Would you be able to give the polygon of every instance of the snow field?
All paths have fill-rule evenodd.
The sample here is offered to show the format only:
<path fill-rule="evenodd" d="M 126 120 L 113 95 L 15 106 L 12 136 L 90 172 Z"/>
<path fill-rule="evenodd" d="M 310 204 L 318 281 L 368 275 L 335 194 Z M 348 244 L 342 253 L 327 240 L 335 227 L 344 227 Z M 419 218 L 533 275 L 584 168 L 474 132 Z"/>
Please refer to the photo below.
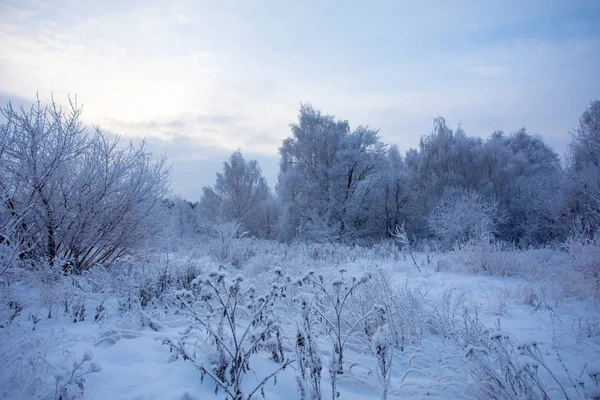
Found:
<path fill-rule="evenodd" d="M 19 304 L 20 311 L 3 306 L 1 337 L 1 397 L 9 399 L 30 398 L 72 398 L 95 399 L 225 399 L 223 388 L 215 392 L 215 382 L 207 375 L 202 380 L 199 368 L 163 343 L 167 339 L 177 342 L 192 325 L 197 328 L 196 360 L 210 367 L 216 352 L 209 335 L 182 312 L 176 295 L 193 288 L 193 278 L 207 279 L 213 271 L 256 291 L 257 295 L 273 289 L 272 282 L 291 278 L 284 297 L 278 298 L 269 315 L 280 329 L 282 349 L 287 361 L 297 358 L 296 337 L 301 321 L 298 299 L 307 294 L 326 318 L 332 315 L 317 287 L 297 282 L 310 273 L 330 292 L 356 276 L 356 282 L 372 277 L 354 289 L 342 313 L 342 331 L 348 338 L 344 348 L 343 374 L 336 374 L 336 389 L 341 399 L 381 399 L 382 386 L 373 349 L 373 336 L 378 328 L 388 328 L 392 362 L 388 398 L 517 398 L 540 398 L 544 392 L 551 398 L 588 398 L 597 392 L 600 354 L 600 314 L 597 301 L 585 296 L 575 297 L 560 290 L 561 282 L 552 281 L 561 264 L 567 262 L 561 253 L 548 250 L 515 253 L 519 265 L 534 265 L 546 274 L 531 273 L 527 276 L 493 276 L 469 272 L 469 253 L 415 253 L 422 272 L 417 271 L 411 259 L 401 254 L 382 255 L 380 249 L 337 249 L 333 246 L 286 246 L 275 244 L 254 247 L 242 266 L 221 265 L 201 251 L 180 250 L 171 255 L 166 269 L 164 255 L 156 254 L 145 260 L 130 260 L 110 270 L 93 270 L 81 276 L 59 277 L 52 285 L 39 279 L 40 273 L 27 275 L 4 291 L 3 297 Z M 335 357 L 330 330 L 316 312 L 312 327 L 321 359 L 321 398 L 331 398 L 331 376 L 327 370 Z M 265 399 L 300 399 L 297 363 L 292 363 L 264 385 Z M 243 374 L 241 391 L 245 396 L 266 376 L 281 367 L 264 348 L 249 356 L 249 370 Z M 74 361 L 80 362 L 85 353 L 93 355 L 79 370 L 84 380 L 70 379 Z M 374 314 L 351 329 L 360 317 L 378 306 L 387 310 L 384 318 Z M 242 312 L 237 322 L 241 328 L 248 325 L 250 313 Z M 81 320 L 80 306 L 85 305 L 85 317 Z M 90 370 L 92 362 L 102 369 Z M 262 397 L 259 389 L 252 398 Z"/>

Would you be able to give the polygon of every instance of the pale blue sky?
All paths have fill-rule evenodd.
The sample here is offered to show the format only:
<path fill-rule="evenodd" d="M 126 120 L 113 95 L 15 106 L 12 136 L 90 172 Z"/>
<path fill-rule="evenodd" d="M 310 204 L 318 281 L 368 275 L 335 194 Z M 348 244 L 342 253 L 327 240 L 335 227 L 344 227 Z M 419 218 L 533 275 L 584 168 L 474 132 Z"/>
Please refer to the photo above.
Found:
<path fill-rule="evenodd" d="M 279 145 L 290 134 L 288 124 L 296 119 L 299 102 L 309 102 L 323 111 L 350 121 L 351 125 L 366 124 L 381 129 L 381 138 L 406 150 L 417 145 L 419 136 L 429 133 L 435 116 L 444 116 L 452 127 L 461 122 L 466 134 L 486 137 L 495 130 L 514 131 L 523 126 L 541 135 L 561 156 L 579 117 L 591 99 L 600 99 L 600 1 L 326 1 L 40 1 L 21 0 L 0 2 L 0 101 L 32 99 L 38 90 L 43 100 L 53 91 L 57 100 L 65 102 L 67 94 L 76 94 L 85 106 L 83 120 L 128 138 L 146 137 L 153 152 L 166 152 L 173 165 L 173 191 L 197 201 L 202 185 L 211 184 L 222 163 L 234 149 L 241 149 L 247 158 L 257 158 L 271 186 L 276 182 Z"/>

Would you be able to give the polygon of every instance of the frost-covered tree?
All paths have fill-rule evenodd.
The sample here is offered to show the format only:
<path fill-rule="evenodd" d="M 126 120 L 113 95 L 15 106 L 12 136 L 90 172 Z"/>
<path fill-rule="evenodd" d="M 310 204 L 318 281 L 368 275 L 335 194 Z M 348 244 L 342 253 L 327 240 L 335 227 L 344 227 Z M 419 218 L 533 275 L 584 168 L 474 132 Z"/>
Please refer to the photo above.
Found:
<path fill-rule="evenodd" d="M 369 194 L 373 185 L 369 180 L 380 166 L 385 155 L 385 146 L 380 142 L 377 131 L 362 125 L 351 131 L 347 121 L 336 120 L 334 116 L 324 114 L 306 104 L 300 107 L 298 123 L 291 124 L 292 137 L 285 139 L 280 150 L 281 160 L 277 190 L 283 209 L 281 223 L 282 236 L 286 241 L 298 236 L 315 240 L 353 239 L 358 231 L 362 229 L 369 217 L 361 212 L 368 208 Z"/>
<path fill-rule="evenodd" d="M 423 236 L 427 234 L 425 218 L 436 205 L 447 187 L 458 187 L 478 191 L 482 186 L 481 165 L 481 159 L 478 155 L 482 152 L 482 140 L 468 137 L 460 127 L 453 131 L 447 124 L 444 118 L 439 117 L 434 120 L 433 131 L 428 135 L 423 136 L 420 141 L 418 150 L 410 150 L 406 156 L 406 163 L 409 173 L 409 179 L 414 187 L 413 194 L 415 207 L 408 225 L 411 231 Z"/>
<path fill-rule="evenodd" d="M 70 185 L 73 174 L 71 168 L 75 159 L 82 154 L 86 148 L 86 135 L 79 119 L 81 111 L 73 104 L 70 113 L 66 115 L 54 104 L 50 107 L 43 107 L 40 102 L 29 110 L 15 110 L 10 103 L 1 111 L 7 122 L 0 127 L 3 139 L 8 143 L 4 146 L 1 163 L 4 191 L 11 197 L 4 203 L 9 209 L 16 210 L 31 207 L 33 220 L 28 222 L 34 225 L 32 241 L 37 242 L 38 253 L 45 256 L 52 265 L 59 252 L 58 233 L 60 220 L 66 217 L 67 211 L 60 203 L 60 193 L 62 188 L 69 189 L 65 194 L 70 198 L 72 193 Z"/>
<path fill-rule="evenodd" d="M 404 163 L 397 146 L 391 146 L 387 155 L 387 164 L 385 170 L 385 174 L 382 178 L 384 209 L 387 232 L 397 226 L 407 217 L 405 210 L 409 202 L 411 195 L 406 169 Z"/>
<path fill-rule="evenodd" d="M 410 179 L 409 173 L 397 147 L 394 145 L 389 147 L 384 161 L 379 171 L 372 176 L 371 180 L 374 184 L 369 194 L 372 200 L 369 204 L 370 209 L 364 209 L 363 213 L 368 215 L 368 233 L 372 238 L 377 238 L 389 236 L 389 232 L 393 231 L 397 225 L 401 225 L 405 221 L 412 221 L 416 213 L 415 204 L 413 200 L 415 194 L 414 187 Z"/>
<path fill-rule="evenodd" d="M 369 210 L 373 208 L 373 200 L 371 195 L 377 182 L 377 172 L 381 170 L 385 161 L 386 149 L 383 143 L 379 140 L 378 131 L 365 126 L 359 126 L 344 138 L 342 150 L 339 159 L 339 163 L 334 166 L 334 176 L 339 176 L 340 183 L 342 183 L 337 200 L 337 204 L 333 205 L 333 215 L 339 220 L 340 232 L 340 238 L 347 240 L 352 240 L 359 236 L 364 236 L 368 227 L 368 222 L 371 216 Z"/>
<path fill-rule="evenodd" d="M 506 137 L 500 134 L 491 138 L 497 150 L 495 159 L 491 166 L 490 190 L 502 209 L 507 212 L 508 220 L 499 233 L 506 240 L 526 245 L 543 243 L 562 238 L 564 227 L 559 219 L 564 203 L 560 190 L 563 179 L 563 171 L 557 154 L 546 145 L 541 137 L 529 134 L 524 128 Z"/>
<path fill-rule="evenodd" d="M 303 104 L 300 109 L 298 122 L 291 125 L 292 137 L 285 139 L 279 151 L 281 156 L 277 190 L 283 208 L 282 212 L 281 227 L 283 240 L 292 240 L 298 233 L 329 238 L 337 227 L 331 226 L 330 205 L 333 201 L 332 196 L 332 187 L 334 179 L 331 175 L 331 171 L 338 161 L 338 155 L 341 150 L 343 137 L 347 135 L 350 129 L 347 121 L 336 121 L 334 116 L 323 114 L 309 105 Z"/>
<path fill-rule="evenodd" d="M 500 209 L 507 213 L 508 221 L 500 228 L 499 237 L 525 245 L 544 243 L 562 238 L 564 234 L 564 222 L 560 215 L 565 203 L 560 195 L 563 178 L 563 172 L 557 155 L 539 137 L 529 134 L 524 128 L 509 136 L 497 131 L 484 143 L 481 139 L 468 137 L 460 127 L 454 131 L 447 126 L 444 118 L 436 118 L 433 132 L 421 139 L 419 149 L 409 151 L 406 156 L 409 178 L 415 189 L 413 193 L 413 217 L 409 224 L 411 231 L 421 236 L 425 235 L 425 216 L 430 214 L 447 187 L 456 187 L 480 193 L 484 198 L 496 200 Z"/>
<path fill-rule="evenodd" d="M 199 211 L 198 203 L 192 203 L 178 196 L 176 196 L 163 202 L 164 210 L 170 223 L 167 233 L 172 235 L 180 239 L 189 238 L 193 237 L 199 230 Z"/>
<path fill-rule="evenodd" d="M 593 101 L 580 118 L 579 127 L 571 133 L 572 139 L 569 145 L 567 157 L 568 163 L 565 191 L 568 203 L 568 211 L 571 219 L 578 218 L 580 223 L 589 227 L 591 233 L 596 232 L 600 226 L 600 222 L 595 217 L 600 214 L 600 101 Z"/>
<path fill-rule="evenodd" d="M 15 110 L 10 103 L 0 110 L 7 121 L 0 126 L 0 135 L 3 139 L 2 156 L 0 163 L 1 185 L 5 200 L 1 206 L 7 208 L 10 213 L 28 211 L 21 227 L 26 230 L 31 256 L 43 257 L 52 267 L 58 262 L 62 267 L 71 266 L 80 271 L 99 263 L 108 263 L 131 249 L 150 233 L 157 222 L 152 214 L 168 190 L 168 169 L 164 158 L 156 159 L 146 150 L 143 143 L 139 146 L 119 146 L 119 138 L 110 139 L 97 128 L 90 134 L 80 120 L 82 109 L 73 101 L 66 112 L 54 102 L 45 107 L 39 102 L 29 109 Z"/>
<path fill-rule="evenodd" d="M 432 133 L 422 137 L 419 143 L 419 157 L 408 166 L 417 174 L 429 197 L 435 199 L 441 196 L 445 188 L 451 186 L 477 190 L 481 185 L 482 177 L 480 171 L 482 144 L 481 139 L 468 137 L 460 126 L 454 131 L 448 127 L 444 118 L 439 117 L 434 120 L 434 128 Z"/>
<path fill-rule="evenodd" d="M 0 279 L 8 271 L 14 268 L 30 249 L 27 236 L 27 226 L 24 222 L 29 209 L 27 208 L 18 209 L 14 202 L 14 192 L 17 186 L 12 184 L 10 177 L 6 174 L 0 174 Z M 4 163 L 5 157 L 5 153 L 13 146 L 14 136 L 4 129 L 0 129 L 0 165 Z"/>
<path fill-rule="evenodd" d="M 572 140 L 569 146 L 569 159 L 575 169 L 582 168 L 590 164 L 600 167 L 600 101 L 596 100 L 591 102 L 589 106 L 582 115 L 579 122 L 579 126 L 576 130 L 572 132 Z"/>
<path fill-rule="evenodd" d="M 68 207 L 70 220 L 61 222 L 61 232 L 65 232 L 66 246 L 64 256 L 79 269 L 86 269 L 97 263 L 109 262 L 133 248 L 158 231 L 162 222 L 157 213 L 162 199 L 168 194 L 169 176 L 165 158 L 155 159 L 152 154 L 146 151 L 143 142 L 137 147 L 130 144 L 124 147 L 119 146 L 119 138 L 110 139 L 97 129 L 94 136 L 89 138 L 87 151 L 80 157 L 81 164 L 71 186 L 73 197 Z M 66 191 L 61 190 L 63 199 Z"/>
<path fill-rule="evenodd" d="M 273 214 L 273 209 L 269 207 L 272 197 L 271 192 L 256 160 L 250 160 L 246 161 L 240 151 L 235 151 L 223 165 L 223 171 L 217 174 L 216 182 L 213 187 L 208 186 L 203 188 L 203 196 L 200 203 L 200 207 L 205 217 L 211 221 L 239 221 L 242 225 L 244 230 L 253 235 L 266 236 L 269 231 L 273 229 L 274 220 L 268 226 L 264 225 L 265 220 L 276 218 Z"/>

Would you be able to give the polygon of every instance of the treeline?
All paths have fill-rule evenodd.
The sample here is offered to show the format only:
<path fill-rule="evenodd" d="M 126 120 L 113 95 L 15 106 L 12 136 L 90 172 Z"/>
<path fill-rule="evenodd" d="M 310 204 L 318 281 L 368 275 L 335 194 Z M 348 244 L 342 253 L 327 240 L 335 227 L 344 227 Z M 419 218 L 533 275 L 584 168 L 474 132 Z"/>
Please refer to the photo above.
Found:
<path fill-rule="evenodd" d="M 541 138 L 523 130 L 510 134 L 495 132 L 486 140 L 467 136 L 460 127 L 453 131 L 442 118 L 435 119 L 432 133 L 422 137 L 417 148 L 401 154 L 396 146 L 382 143 L 377 130 L 362 125 L 352 129 L 349 123 L 305 105 L 301 106 L 297 123 L 291 124 L 291 134 L 280 146 L 280 169 L 275 190 L 269 188 L 256 161 L 246 160 L 238 150 L 226 161 L 213 186 L 204 187 L 201 201 L 196 205 L 181 199 L 169 199 L 169 171 L 165 158 L 156 158 L 141 146 L 122 145 L 119 138 L 109 139 L 98 127 L 89 132 L 80 121 L 81 109 L 75 102 L 65 111 L 53 103 L 45 107 L 39 102 L 29 109 L 15 109 L 9 104 L 0 110 L 6 121 L 0 125 L 0 277 L 16 265 L 47 265 L 80 272 L 98 264 L 107 264 L 136 248 L 170 237 L 194 237 L 202 231 L 225 238 L 245 234 L 289 242 L 296 240 L 369 244 L 393 235 L 397 228 L 412 241 L 434 240 L 445 248 L 476 238 L 495 238 L 525 247 L 563 241 L 575 226 L 583 234 L 593 238 L 600 224 L 600 102 L 595 100 L 583 114 L 573 133 L 565 166 Z"/>
<path fill-rule="evenodd" d="M 432 132 L 421 138 L 417 149 L 411 149 L 402 155 L 396 146 L 383 143 L 376 130 L 366 126 L 351 128 L 348 122 L 323 113 L 309 105 L 301 105 L 297 122 L 291 124 L 291 134 L 280 147 L 280 169 L 275 190 L 270 190 L 256 161 L 246 160 L 238 150 L 226 161 L 213 186 L 205 187 L 198 208 L 201 221 L 213 223 L 238 222 L 241 230 L 252 235 L 283 240 L 340 241 L 350 243 L 368 243 L 389 237 L 396 226 L 403 226 L 413 240 L 436 239 L 444 248 L 482 234 L 522 246 L 531 246 L 563 241 L 575 225 L 592 234 L 597 231 L 600 219 L 600 101 L 594 101 L 584 113 L 572 135 L 565 164 L 561 164 L 560 158 L 541 138 L 522 129 L 509 135 L 498 130 L 485 140 L 467 135 L 460 127 L 452 130 L 443 118 L 435 118 Z"/>

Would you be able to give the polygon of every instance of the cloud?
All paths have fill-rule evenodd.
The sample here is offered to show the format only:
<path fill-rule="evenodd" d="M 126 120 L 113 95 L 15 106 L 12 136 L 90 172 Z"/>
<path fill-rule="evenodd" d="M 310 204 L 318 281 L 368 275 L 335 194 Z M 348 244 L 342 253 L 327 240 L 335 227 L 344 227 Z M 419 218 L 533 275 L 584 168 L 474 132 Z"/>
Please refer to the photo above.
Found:
<path fill-rule="evenodd" d="M 275 160 L 282 139 L 289 135 L 289 123 L 296 119 L 299 102 L 304 101 L 357 125 L 365 123 L 380 129 L 382 138 L 405 149 L 416 146 L 420 135 L 430 133 L 433 118 L 443 114 L 452 126 L 462 122 L 467 134 L 486 136 L 498 128 L 510 132 L 524 126 L 540 134 L 561 154 L 568 140 L 567 130 L 575 125 L 581 112 L 600 90 L 597 72 L 600 68 L 600 49 L 596 19 L 600 7 L 596 1 L 553 3 L 537 0 L 524 3 L 513 0 L 496 4 L 472 0 L 459 2 L 432 1 L 427 8 L 413 2 L 383 1 L 376 7 L 363 2 L 284 2 L 269 0 L 260 3 L 203 1 L 89 2 L 62 0 L 53 4 L 26 0 L 0 4 L 0 80 L 5 94 L 29 99 L 38 91 L 45 101 L 53 91 L 56 99 L 65 102 L 67 94 L 77 94 L 84 105 L 84 121 L 125 137 L 142 138 L 163 147 L 177 166 L 219 158 L 209 169 L 219 165 L 234 149 Z"/>

